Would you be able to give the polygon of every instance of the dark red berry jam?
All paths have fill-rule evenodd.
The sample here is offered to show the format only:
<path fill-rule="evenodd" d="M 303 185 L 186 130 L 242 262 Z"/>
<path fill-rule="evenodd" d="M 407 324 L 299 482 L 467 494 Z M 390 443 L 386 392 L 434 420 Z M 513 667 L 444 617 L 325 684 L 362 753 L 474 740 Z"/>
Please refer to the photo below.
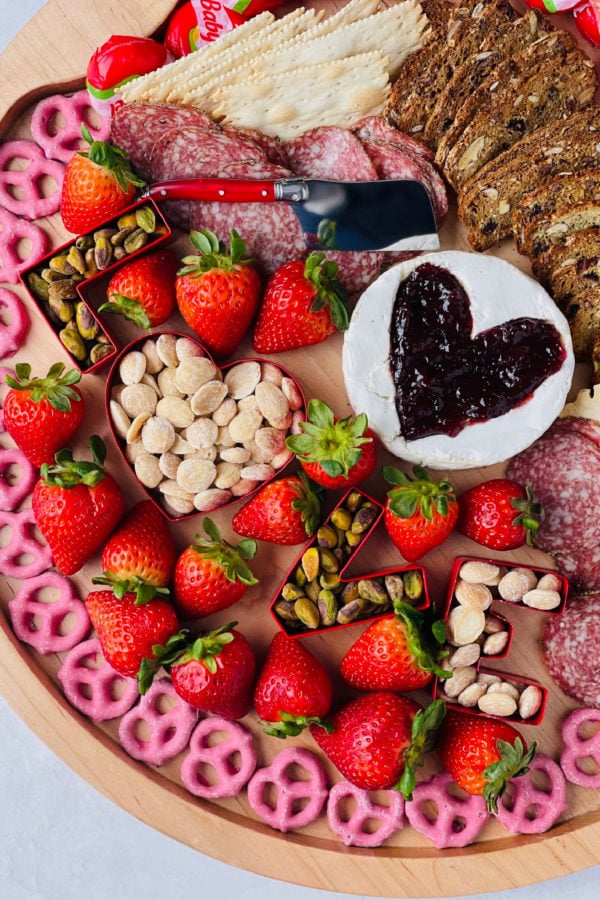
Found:
<path fill-rule="evenodd" d="M 391 326 L 391 369 L 396 388 L 396 404 L 403 438 L 413 440 L 436 434 L 455 436 L 467 425 L 488 420 L 502 415 L 524 402 L 547 377 L 559 370 L 567 354 L 559 332 L 552 323 L 528 317 L 513 319 L 472 337 L 473 327 L 469 298 L 461 284 L 449 270 L 431 263 L 422 263 L 400 285 L 394 303 Z"/>

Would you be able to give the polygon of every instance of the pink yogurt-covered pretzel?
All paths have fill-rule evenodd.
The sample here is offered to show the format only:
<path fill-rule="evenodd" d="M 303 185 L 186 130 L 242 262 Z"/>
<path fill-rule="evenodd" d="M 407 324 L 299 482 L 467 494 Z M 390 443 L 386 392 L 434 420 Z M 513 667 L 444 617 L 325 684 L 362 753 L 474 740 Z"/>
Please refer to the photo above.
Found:
<path fill-rule="evenodd" d="M 404 821 L 404 798 L 400 792 L 392 790 L 386 792 L 389 799 L 388 806 L 373 802 L 371 792 L 359 788 L 347 781 L 340 781 L 330 789 L 327 805 L 327 815 L 329 824 L 333 832 L 339 836 L 347 846 L 355 846 L 373 848 L 381 846 L 386 840 L 403 827 Z M 342 814 L 344 802 L 351 801 L 354 806 L 349 816 Z M 374 821 L 379 823 L 376 829 L 371 830 Z"/>
<path fill-rule="evenodd" d="M 187 745 L 198 717 L 197 711 L 178 696 L 169 678 L 161 678 L 154 681 L 151 686 L 135 706 L 124 715 L 119 725 L 119 740 L 129 755 L 150 765 L 160 766 L 183 751 Z M 146 725 L 147 737 L 140 737 L 140 728 Z M 161 708 L 161 703 L 166 700 L 171 705 Z"/>
<path fill-rule="evenodd" d="M 15 374 L 13 369 L 4 366 L 0 366 L 0 433 L 6 433 L 6 428 L 4 418 L 4 413 L 3 409 L 4 399 L 9 389 L 8 385 L 5 382 L 5 376 L 9 374 L 14 377 Z"/>
<path fill-rule="evenodd" d="M 252 735 L 242 724 L 216 716 L 210 716 L 199 722 L 192 735 L 189 744 L 189 752 L 181 765 L 181 779 L 186 789 L 196 796 L 207 799 L 213 799 L 238 796 L 256 769 L 257 757 Z"/>
<path fill-rule="evenodd" d="M 489 818 L 485 802 L 482 797 L 473 795 L 462 797 L 455 796 L 450 789 L 453 783 L 451 775 L 444 771 L 433 776 L 428 780 L 417 785 L 410 801 L 405 802 L 405 814 L 412 827 L 430 840 L 436 848 L 441 849 L 449 847 L 462 847 L 472 844 Z M 424 812 L 429 802 L 434 802 L 438 815 L 433 819 Z"/>
<path fill-rule="evenodd" d="M 48 571 L 26 581 L 8 605 L 11 620 L 15 634 L 20 640 L 33 646 L 36 651 L 43 655 L 70 650 L 86 638 L 90 631 L 90 621 L 85 605 L 78 596 L 72 582 L 67 578 L 54 571 Z M 45 591 L 55 596 L 49 600 L 42 599 Z"/>
<path fill-rule="evenodd" d="M 95 721 L 103 721 L 113 719 L 123 715 L 133 706 L 139 695 L 136 679 L 123 676 L 116 672 L 104 659 L 99 640 L 93 637 L 75 646 L 67 655 L 57 673 L 66 697 L 74 707 Z"/>
<path fill-rule="evenodd" d="M 64 165 L 56 160 L 47 159 L 42 150 L 36 143 L 26 140 L 11 140 L 0 145 L 0 206 L 18 216 L 31 220 L 51 215 L 59 210 L 62 185 L 64 177 Z M 10 168 L 16 161 L 18 168 Z M 27 167 L 21 166 L 24 160 Z"/>
<path fill-rule="evenodd" d="M 561 732 L 565 746 L 560 758 L 560 765 L 565 776 L 568 781 L 579 786 L 596 789 L 600 788 L 600 727 L 594 730 L 593 734 L 586 736 L 581 736 L 581 727 L 587 725 L 600 726 L 600 709 L 594 708 L 583 708 L 572 711 L 563 721 Z M 586 772 L 579 764 L 586 760 L 590 761 L 594 765 L 595 772 Z"/>
<path fill-rule="evenodd" d="M 0 359 L 4 359 L 13 355 L 22 345 L 29 326 L 29 318 L 22 301 L 15 293 L 5 288 L 0 287 Z"/>
<path fill-rule="evenodd" d="M 0 529 L 7 528 L 11 534 L 7 543 L 0 548 L 0 573 L 12 578 L 25 579 L 37 576 L 52 566 L 53 562 L 51 550 L 45 542 L 43 537 L 36 532 L 36 524 L 32 508 L 27 508 L 17 512 L 0 510 Z"/>
<path fill-rule="evenodd" d="M 256 814 L 270 826 L 283 832 L 303 827 L 311 823 L 320 815 L 328 794 L 325 772 L 319 759 L 311 752 L 303 748 L 291 747 L 280 752 L 269 766 L 258 769 L 248 783 L 248 802 Z M 271 806 L 265 799 L 265 789 L 272 784 L 276 792 L 275 807 Z M 297 776 L 297 767 L 309 775 L 308 780 Z M 305 805 L 295 809 L 297 801 L 307 801 Z"/>
<path fill-rule="evenodd" d="M 23 500 L 30 495 L 38 476 L 37 470 L 20 449 L 0 447 L 0 510 L 13 512 L 18 509 Z"/>
<path fill-rule="evenodd" d="M 511 780 L 505 793 L 499 798 L 497 818 L 506 829 L 517 834 L 536 834 L 545 832 L 554 824 L 567 807 L 566 786 L 566 779 L 559 765 L 549 757 L 538 753 L 529 765 L 529 772 Z M 549 791 L 534 785 L 535 772 L 544 772 L 549 784 Z"/>
<path fill-rule="evenodd" d="M 49 240 L 48 236 L 38 225 L 12 213 L 0 204 L 0 278 L 4 283 L 16 284 L 19 279 L 19 273 L 33 262 L 43 256 L 48 248 Z M 23 243 L 28 245 L 29 252 L 27 256 L 22 256 L 22 247 Z"/>
<path fill-rule="evenodd" d="M 94 110 L 87 90 L 82 90 L 70 96 L 58 94 L 47 97 L 38 103 L 33 113 L 30 127 L 33 138 L 43 150 L 47 158 L 68 163 L 74 153 L 83 147 L 81 128 L 82 124 L 86 124 L 94 140 L 108 141 L 110 134 L 110 122 L 106 119 L 100 119 L 99 115 L 89 116 Z"/>

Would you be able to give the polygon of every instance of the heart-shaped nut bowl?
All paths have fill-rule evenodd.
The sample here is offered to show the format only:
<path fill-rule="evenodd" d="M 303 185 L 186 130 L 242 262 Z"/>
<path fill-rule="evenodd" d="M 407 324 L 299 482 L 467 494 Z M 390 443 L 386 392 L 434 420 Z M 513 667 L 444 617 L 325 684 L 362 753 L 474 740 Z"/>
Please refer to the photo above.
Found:
<path fill-rule="evenodd" d="M 296 379 L 286 370 L 268 360 L 253 358 L 238 360 L 219 367 L 202 345 L 190 335 L 165 330 L 142 336 L 126 346 L 115 359 L 106 382 L 105 403 L 108 422 L 116 442 L 129 466 L 149 497 L 170 521 L 177 521 L 226 506 L 250 495 L 281 472 L 294 457 L 285 444 L 286 437 L 298 430 L 298 423 L 306 418 L 304 394 Z"/>

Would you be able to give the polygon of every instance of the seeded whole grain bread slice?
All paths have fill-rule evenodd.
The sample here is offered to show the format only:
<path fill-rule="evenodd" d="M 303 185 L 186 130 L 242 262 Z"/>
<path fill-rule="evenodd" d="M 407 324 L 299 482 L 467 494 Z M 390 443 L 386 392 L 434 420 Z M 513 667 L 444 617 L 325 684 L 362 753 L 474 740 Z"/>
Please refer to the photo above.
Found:
<path fill-rule="evenodd" d="M 518 252 L 524 255 L 528 253 L 529 238 L 539 219 L 548 216 L 561 207 L 571 204 L 576 204 L 588 199 L 600 200 L 600 168 L 583 171 L 575 175 L 571 173 L 561 174 L 524 195 L 518 207 L 513 211 L 512 222 L 513 234 Z"/>
<path fill-rule="evenodd" d="M 467 236 L 470 246 L 477 251 L 487 250 L 512 233 L 512 216 L 524 195 L 562 173 L 575 173 L 600 166 L 600 105 L 590 106 L 563 119 L 558 119 L 535 131 L 485 165 L 458 193 L 458 217 L 467 230 Z"/>
<path fill-rule="evenodd" d="M 600 202 L 592 199 L 587 199 L 577 203 L 570 203 L 558 208 L 548 215 L 536 218 L 535 222 L 530 229 L 526 246 L 526 254 L 531 261 L 533 272 L 537 270 L 537 260 L 554 246 L 563 243 L 571 234 L 592 228 L 600 228 Z"/>
<path fill-rule="evenodd" d="M 484 40 L 480 48 L 463 63 L 455 69 L 449 81 L 438 96 L 428 119 L 424 126 L 421 137 L 430 146 L 434 147 L 440 152 L 440 143 L 474 92 L 503 60 L 511 57 L 545 34 L 544 21 L 535 10 L 529 10 L 526 14 L 513 21 L 507 20 L 492 37 Z M 443 151 L 438 162 L 436 153 L 436 162 L 443 165 L 444 157 Z"/>
<path fill-rule="evenodd" d="M 564 309 L 568 301 L 572 300 L 578 293 L 587 288 L 593 288 L 598 291 L 600 287 L 600 256 L 582 257 L 574 255 L 566 259 L 555 269 L 551 272 L 548 281 L 548 290 L 552 297 L 560 308 Z"/>
<path fill-rule="evenodd" d="M 430 41 L 420 52 L 426 54 L 419 59 L 416 71 L 412 69 L 410 56 L 392 86 L 389 98 L 384 110 L 384 115 L 390 124 L 402 131 L 417 137 L 425 143 L 422 132 L 440 94 L 450 80 L 455 70 L 480 48 L 482 42 L 494 34 L 508 22 L 517 17 L 517 13 L 507 0 L 490 0 L 469 6 L 461 5 L 451 10 L 446 40 Z"/>
<path fill-rule="evenodd" d="M 485 115 L 491 118 L 507 93 L 520 79 L 529 77 L 546 61 L 555 57 L 558 63 L 562 62 L 567 52 L 576 47 L 575 39 L 569 34 L 563 31 L 552 30 L 543 32 L 533 41 L 511 55 L 504 54 L 493 69 L 468 97 L 461 107 L 457 110 L 453 121 L 440 139 L 436 153 L 436 162 L 439 167 L 445 167 L 454 149 L 475 117 Z"/>
<path fill-rule="evenodd" d="M 444 176 L 457 191 L 488 162 L 532 132 L 548 123 L 589 106 L 593 100 L 597 87 L 597 74 L 593 63 L 566 32 L 557 33 L 541 40 L 502 65 L 490 77 L 473 95 L 473 115 L 448 154 L 443 166 Z"/>
<path fill-rule="evenodd" d="M 581 258 L 589 258 L 596 255 L 600 256 L 600 228 L 592 226 L 568 234 L 562 241 L 554 243 L 538 255 L 535 264 L 535 276 L 548 291 L 554 275 L 563 264 Z"/>
<path fill-rule="evenodd" d="M 593 349 L 598 340 L 600 333 L 600 306 L 598 289 L 596 285 L 590 285 L 579 291 L 565 306 L 564 311 L 570 327 L 575 358 L 580 361 L 587 362 L 593 361 Z"/>

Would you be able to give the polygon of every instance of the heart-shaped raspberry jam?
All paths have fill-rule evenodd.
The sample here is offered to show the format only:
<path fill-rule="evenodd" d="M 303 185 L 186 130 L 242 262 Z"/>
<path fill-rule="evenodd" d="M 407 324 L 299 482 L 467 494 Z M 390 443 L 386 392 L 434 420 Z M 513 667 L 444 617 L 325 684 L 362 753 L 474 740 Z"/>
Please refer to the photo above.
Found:
<path fill-rule="evenodd" d="M 552 323 L 539 319 L 527 317 L 512 319 L 473 336 L 473 320 L 469 297 L 459 281 L 449 270 L 431 263 L 422 263 L 401 282 L 394 302 L 391 330 L 391 367 L 396 389 L 396 404 L 403 437 L 407 440 L 414 440 L 437 434 L 455 436 L 467 425 L 501 416 L 526 401 L 547 378 L 559 370 L 567 354 L 560 334 Z"/>

